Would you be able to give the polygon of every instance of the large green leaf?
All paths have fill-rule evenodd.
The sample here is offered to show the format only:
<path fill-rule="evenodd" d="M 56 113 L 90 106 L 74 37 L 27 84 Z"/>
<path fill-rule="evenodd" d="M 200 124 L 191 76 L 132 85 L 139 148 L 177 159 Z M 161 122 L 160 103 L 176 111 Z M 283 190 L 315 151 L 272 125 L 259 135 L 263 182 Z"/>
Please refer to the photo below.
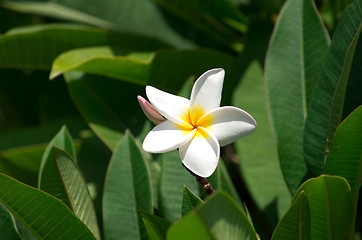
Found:
<path fill-rule="evenodd" d="M 362 71 L 358 61 L 362 58 L 362 54 L 360 50 L 356 52 L 357 44 L 362 50 L 362 39 L 359 41 L 362 30 L 362 23 L 357 32 L 348 49 L 345 57 L 343 69 L 335 90 L 331 106 L 331 110 L 330 115 L 327 132 L 327 142 L 326 151 L 330 151 L 330 145 L 334 134 L 343 117 L 345 99 L 346 97 L 349 78 L 353 78 L 358 79 L 360 81 L 359 77 L 362 73 Z M 351 73 L 356 73 L 352 70 L 357 70 L 358 71 L 356 76 L 352 76 L 350 77 Z M 353 61 L 358 63 L 354 65 L 358 69 L 353 69 Z M 352 79 L 351 82 L 354 80 Z"/>
<path fill-rule="evenodd" d="M 314 97 L 308 110 L 308 116 L 305 123 L 304 144 L 304 154 L 308 169 L 315 177 L 322 173 L 325 159 L 329 150 L 328 148 L 330 139 L 326 138 L 333 136 L 334 132 L 330 131 L 329 136 L 327 136 L 328 128 L 335 129 L 343 118 L 341 117 L 342 111 L 334 111 L 336 108 L 343 109 L 345 96 L 344 92 L 345 84 L 341 84 L 342 89 L 336 91 L 336 97 L 333 101 L 333 98 L 339 81 L 344 82 L 348 77 L 348 73 L 351 69 L 348 63 L 353 56 L 353 52 L 347 52 L 355 47 L 350 47 L 353 40 L 356 39 L 356 34 L 360 27 L 362 20 L 362 5 L 361 1 L 354 1 L 343 13 L 333 37 L 331 45 L 318 82 L 314 92 Z M 349 81 L 356 81 L 360 83 L 360 74 L 351 74 Z M 361 105 L 360 91 L 355 92 Z M 361 72 L 360 63 L 355 66 L 358 72 Z M 333 108 L 333 115 L 330 114 Z"/>
<path fill-rule="evenodd" d="M 13 11 L 24 12 L 38 15 L 42 15 L 54 18 L 64 19 L 65 20 L 89 24 L 102 28 L 116 28 L 112 23 L 106 21 L 82 12 L 51 2 L 34 2 L 36 1 L 28 2 L 4 1 L 3 0 L 2 7 L 13 10 Z"/>
<path fill-rule="evenodd" d="M 138 137 L 142 134 L 142 127 L 146 118 L 142 112 L 136 100 L 136 96 L 144 93 L 144 89 L 138 84 L 132 83 L 141 83 L 142 87 L 147 84 L 151 84 L 164 90 L 168 90 L 176 92 L 182 87 L 184 82 L 192 75 L 198 76 L 208 69 L 218 66 L 229 70 L 234 63 L 234 59 L 228 55 L 217 51 L 208 50 L 182 51 L 165 50 L 157 52 L 152 59 L 152 61 L 148 61 L 149 67 L 135 69 L 129 68 L 128 64 L 117 67 L 117 65 L 109 65 L 117 74 L 116 78 L 107 78 L 99 75 L 81 74 L 78 72 L 70 72 L 65 74 L 66 81 L 68 85 L 71 97 L 81 113 L 87 121 L 92 129 L 97 135 L 110 149 L 114 149 L 115 145 L 124 132 L 126 127 L 130 128 L 133 134 Z M 80 63 L 84 63 L 84 56 L 91 57 L 83 51 L 83 57 L 76 56 Z M 124 63 L 124 58 L 112 57 L 111 62 L 117 64 L 120 59 Z M 126 58 L 126 62 L 134 62 L 134 56 Z M 81 70 L 92 72 L 97 66 Z M 147 80 L 142 82 L 142 76 L 146 76 Z"/>
<path fill-rule="evenodd" d="M 240 36 L 230 27 L 232 26 L 236 28 L 240 31 L 245 31 L 246 27 L 246 18 L 234 7 L 228 1 L 222 0 L 213 0 L 205 2 L 201 1 L 183 0 L 171 1 L 161 0 L 157 0 L 158 3 L 175 15 L 180 17 L 194 26 L 205 32 L 207 34 L 212 38 L 230 47 L 234 47 L 239 39 L 240 43 Z"/>
<path fill-rule="evenodd" d="M 343 121 L 337 130 L 333 139 L 331 149 L 326 162 L 325 173 L 332 175 L 337 175 L 345 178 L 348 182 L 351 188 L 354 210 L 353 224 L 357 212 L 358 196 L 362 181 L 362 106 L 360 106 Z M 354 225 L 352 225 L 351 229 L 352 235 L 354 232 Z"/>
<path fill-rule="evenodd" d="M 18 240 L 22 239 L 16 229 L 13 217 L 9 211 L 1 204 L 0 205 L 0 239 Z"/>
<path fill-rule="evenodd" d="M 152 212 L 152 196 L 149 170 L 147 164 L 134 140 L 127 132 L 117 146 L 112 156 L 107 172 L 104 189 L 103 200 L 104 235 L 106 240 L 113 239 L 119 239 L 120 235 L 124 239 L 144 239 L 147 235 L 145 227 L 141 217 L 135 211 L 136 209 L 148 212 Z"/>
<path fill-rule="evenodd" d="M 54 62 L 50 76 L 52 78 L 69 71 L 80 71 L 114 78 L 140 85 L 155 85 L 166 90 L 170 90 L 174 92 L 179 91 L 186 79 L 193 75 L 199 76 L 205 71 L 211 68 L 220 67 L 230 70 L 235 60 L 229 55 L 219 51 L 211 50 L 165 50 L 156 52 L 152 54 L 147 52 L 143 53 L 130 54 L 129 56 L 117 56 L 118 48 L 98 47 L 95 48 L 78 49 L 67 52 L 59 56 Z M 182 65 L 182 71 L 180 71 L 180 65 Z"/>
<path fill-rule="evenodd" d="M 132 56 L 115 56 L 117 49 L 113 49 L 109 47 L 95 47 L 91 48 L 86 48 L 71 50 L 62 54 L 58 57 L 54 61 L 50 75 L 50 80 L 68 71 L 83 71 L 88 73 L 92 73 L 120 79 L 136 83 L 144 84 L 147 80 L 147 76 L 149 69 L 150 57 L 151 53 L 145 53 L 143 59 L 140 60 Z"/>
<path fill-rule="evenodd" d="M 44 192 L 26 185 L 0 173 L 0 202 L 23 224 L 39 239 L 96 239 L 84 223 L 74 215 L 72 211 L 58 199 Z"/>
<path fill-rule="evenodd" d="M 245 240 L 250 239 L 257 239 L 255 231 L 244 212 L 232 199 L 228 194 L 222 192 L 218 192 L 213 194 L 206 200 L 204 204 L 197 209 L 196 212 L 191 214 L 200 219 L 207 227 L 212 234 L 216 239 L 231 239 L 229 240 L 237 239 L 241 239 Z M 188 219 L 183 219 L 175 225 L 183 222 L 186 224 Z M 197 228 L 190 228 L 190 233 L 196 231 L 197 233 Z"/>
<path fill-rule="evenodd" d="M 341 124 L 337 130 L 333 139 L 331 150 L 326 161 L 325 174 L 336 175 L 346 178 L 349 183 L 351 187 L 352 194 L 358 196 L 359 189 L 361 185 L 362 177 L 362 106 L 360 106 L 345 119 Z"/>
<path fill-rule="evenodd" d="M 179 221 L 172 225 L 167 233 L 167 240 L 174 240 L 195 239 L 209 239 L 211 240 L 216 239 L 199 216 L 195 213 L 191 213 L 183 218 Z"/>
<path fill-rule="evenodd" d="M 191 33 L 195 34 L 195 29 L 190 26 L 184 24 L 170 14 L 166 14 L 152 0 L 142 0 L 138 1 L 128 0 L 121 1 L 115 0 L 109 0 L 106 2 L 101 2 L 93 0 L 80 0 L 76 1 L 68 0 L 51 0 L 47 1 L 37 1 L 29 5 L 28 1 L 16 1 L 17 9 L 30 13 L 33 13 L 50 16 L 49 7 L 52 12 L 51 17 L 61 18 L 70 21 L 79 21 L 90 24 L 102 23 L 104 27 L 111 27 L 119 31 L 145 35 L 165 40 L 175 46 L 180 47 L 195 47 L 194 43 L 186 37 Z"/>
<path fill-rule="evenodd" d="M 276 240 L 280 239 L 297 240 L 307 240 L 311 239 L 310 224 L 311 223 L 310 216 L 310 211 L 307 198 L 304 192 L 300 192 L 300 193 L 292 204 L 279 223 L 273 234 L 272 239 Z"/>
<path fill-rule="evenodd" d="M 347 182 L 343 177 L 323 175 L 319 177 L 310 179 L 304 183 L 298 190 L 295 195 L 295 199 L 302 191 L 306 195 L 310 209 L 311 225 L 311 239 L 345 239 L 352 222 L 353 209 L 351 195 L 351 190 Z"/>
<path fill-rule="evenodd" d="M 49 69 L 54 59 L 61 53 L 71 49 L 82 47 L 100 46 L 109 45 L 122 47 L 123 54 L 132 51 L 151 51 L 162 48 L 168 47 L 168 45 L 151 38 L 137 36 L 129 34 L 119 33 L 98 29 L 90 27 L 66 24 L 48 24 L 46 25 L 37 25 L 15 28 L 0 36 L 0 68 L 6 68 Z"/>
<path fill-rule="evenodd" d="M 328 50 L 329 38 L 312 0 L 288 0 L 279 15 L 278 21 L 274 30 L 271 40 L 266 61 L 265 70 L 266 85 L 271 123 L 277 140 L 279 157 L 282 170 L 288 186 L 291 192 L 294 193 L 304 178 L 307 171 L 303 156 L 303 140 L 304 124 L 307 113 L 307 108 L 310 103 L 312 92 L 315 87 L 316 80 L 324 58 Z"/>
<path fill-rule="evenodd" d="M 283 177 L 278 158 L 275 139 L 272 134 L 266 108 L 266 100 L 264 86 L 264 81 L 262 69 L 258 62 L 254 61 L 249 66 L 243 76 L 241 82 L 235 90 L 233 98 L 234 105 L 245 110 L 253 116 L 257 122 L 257 129 L 252 135 L 240 140 L 235 143 L 236 150 L 240 158 L 240 170 L 247 187 L 254 201 L 258 207 L 264 214 L 273 230 L 278 221 L 289 207 L 291 196 Z"/>
<path fill-rule="evenodd" d="M 42 175 L 41 178 L 41 190 L 45 191 L 61 200 L 65 204 L 87 225 L 97 239 L 100 239 L 100 235 L 98 227 L 97 218 L 91 197 L 88 191 L 86 183 L 77 165 L 71 156 L 65 151 L 56 147 L 52 147 L 46 162 L 41 170 Z"/>
<path fill-rule="evenodd" d="M 187 169 L 183 167 L 178 151 L 175 150 L 171 152 L 165 153 L 161 155 L 161 168 L 160 191 L 160 209 L 164 217 L 171 222 L 173 222 L 181 218 L 182 214 L 183 190 L 184 186 L 186 186 L 197 195 L 198 193 L 198 184 L 196 181 L 195 177 L 190 174 Z"/>

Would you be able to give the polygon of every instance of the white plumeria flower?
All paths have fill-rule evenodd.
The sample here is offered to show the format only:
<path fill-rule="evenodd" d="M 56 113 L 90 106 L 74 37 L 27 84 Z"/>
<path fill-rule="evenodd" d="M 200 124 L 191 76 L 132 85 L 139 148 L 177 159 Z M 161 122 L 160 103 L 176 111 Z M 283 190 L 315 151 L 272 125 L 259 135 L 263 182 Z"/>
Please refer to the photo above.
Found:
<path fill-rule="evenodd" d="M 215 170 L 217 166 L 220 154 L 220 146 L 224 146 L 250 134 L 256 129 L 256 121 L 246 112 L 238 108 L 230 106 L 220 107 L 221 95 L 225 71 L 219 68 L 207 71 L 198 78 L 193 87 L 190 100 L 182 97 L 167 93 L 150 86 L 146 86 L 146 93 L 149 100 L 154 108 L 167 119 L 156 126 L 149 132 L 144 141 L 142 146 L 145 151 L 152 153 L 161 153 L 179 149 L 179 153 L 183 164 L 196 175 L 203 177 L 209 177 Z"/>

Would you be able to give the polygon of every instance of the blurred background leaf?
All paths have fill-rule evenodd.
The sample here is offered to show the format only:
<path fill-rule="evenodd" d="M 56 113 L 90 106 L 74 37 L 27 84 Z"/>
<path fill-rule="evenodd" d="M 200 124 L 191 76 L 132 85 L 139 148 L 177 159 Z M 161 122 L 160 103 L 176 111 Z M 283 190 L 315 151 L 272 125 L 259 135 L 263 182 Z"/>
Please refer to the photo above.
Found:
<path fill-rule="evenodd" d="M 17 231 L 15 224 L 14 219 L 10 212 L 1 204 L 0 205 L 0 237 L 3 239 L 15 240 L 19 240 L 22 239 Z"/>
<path fill-rule="evenodd" d="M 257 61 L 253 61 L 248 67 L 234 93 L 233 99 L 234 105 L 243 109 L 253 116 L 257 122 L 257 128 L 255 132 L 246 138 L 235 142 L 236 150 L 240 159 L 239 167 L 243 179 L 251 195 L 253 203 L 254 201 L 258 209 L 266 219 L 269 226 L 263 226 L 264 233 L 268 229 L 272 231 L 289 206 L 291 200 L 291 196 L 289 192 L 282 173 L 278 157 L 275 138 L 272 134 L 267 112 L 263 73 L 261 66 Z M 254 211 L 249 205 L 248 207 L 250 211 Z"/>

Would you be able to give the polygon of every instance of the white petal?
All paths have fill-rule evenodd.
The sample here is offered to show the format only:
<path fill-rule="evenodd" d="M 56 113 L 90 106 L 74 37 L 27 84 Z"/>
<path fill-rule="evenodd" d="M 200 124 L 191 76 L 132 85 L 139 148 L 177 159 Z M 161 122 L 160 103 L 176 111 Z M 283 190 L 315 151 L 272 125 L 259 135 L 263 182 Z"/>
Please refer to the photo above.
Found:
<path fill-rule="evenodd" d="M 184 126 L 193 127 L 188 123 L 190 102 L 188 99 L 171 94 L 160 90 L 151 86 L 146 86 L 146 93 L 149 100 L 155 109 L 165 117 L 169 120 L 180 125 Z"/>
<path fill-rule="evenodd" d="M 230 143 L 235 141 L 240 138 L 244 137 L 254 132 L 256 128 L 256 122 L 253 117 L 243 110 L 235 107 L 228 106 L 215 109 L 207 113 L 199 120 L 197 124 L 202 126 L 207 127 L 218 140 L 220 144 L 220 146 L 224 146 Z"/>
<path fill-rule="evenodd" d="M 146 151 L 152 153 L 161 153 L 171 151 L 183 145 L 192 139 L 195 134 L 196 130 L 181 129 L 179 126 L 170 121 L 166 120 L 166 121 L 161 123 L 153 128 L 148 134 L 144 140 L 142 147 Z"/>
<path fill-rule="evenodd" d="M 197 119 L 203 115 L 202 113 L 197 113 L 200 108 L 206 113 L 212 109 L 216 108 L 220 106 L 221 96 L 225 71 L 220 68 L 216 69 L 213 69 L 206 72 L 199 77 L 195 83 L 192 90 L 191 94 L 190 103 L 191 115 L 193 119 Z M 196 113 L 194 112 L 194 108 L 196 108 Z"/>
<path fill-rule="evenodd" d="M 220 149 L 219 144 L 216 138 L 206 129 L 199 129 L 193 139 L 184 145 L 179 148 L 179 153 L 183 164 L 190 170 L 195 174 L 202 177 L 209 177 L 215 170 L 217 166 L 219 158 L 220 153 Z"/>

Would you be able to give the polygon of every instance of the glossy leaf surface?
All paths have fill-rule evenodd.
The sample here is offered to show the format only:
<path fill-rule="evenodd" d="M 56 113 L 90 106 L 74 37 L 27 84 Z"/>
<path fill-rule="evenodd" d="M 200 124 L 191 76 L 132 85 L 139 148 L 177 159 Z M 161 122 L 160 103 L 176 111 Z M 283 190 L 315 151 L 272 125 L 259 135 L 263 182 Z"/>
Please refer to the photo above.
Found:
<path fill-rule="evenodd" d="M 44 192 L 26 185 L 0 173 L 0 202 L 23 224 L 39 239 L 82 239 L 87 240 L 92 239 L 96 239 L 86 225 L 74 215 L 72 211 L 58 199 Z"/>
<path fill-rule="evenodd" d="M 335 129 L 338 125 L 341 118 L 342 111 L 338 111 L 339 113 L 330 116 L 332 109 L 332 103 L 334 107 L 343 108 L 343 104 L 345 97 L 343 96 L 333 101 L 334 94 L 339 81 L 346 77 L 343 71 L 351 71 L 347 68 L 344 68 L 346 61 L 345 57 L 354 57 L 351 53 L 347 54 L 350 48 L 351 43 L 355 37 L 360 27 L 362 20 L 362 5 L 361 1 L 354 1 L 343 13 L 333 36 L 332 42 L 327 56 L 317 85 L 314 92 L 314 97 L 308 110 L 308 116 L 305 123 L 304 144 L 304 156 L 309 170 L 313 176 L 317 176 L 323 172 L 324 162 L 327 155 L 326 142 L 331 140 L 326 138 L 331 136 L 335 133 L 331 131 L 328 137 L 327 135 L 328 128 Z M 350 75 L 359 82 L 360 78 L 358 75 Z M 360 100 L 360 92 L 356 92 L 357 95 Z M 359 65 L 356 65 L 357 69 L 361 69 Z M 337 94 L 340 94 L 340 90 L 337 90 Z M 328 126 L 330 122 L 333 126 Z M 358 101 L 362 104 L 361 100 Z"/>
<path fill-rule="evenodd" d="M 93 203 L 87 187 L 87 184 L 76 163 L 69 154 L 65 151 L 56 147 L 52 147 L 47 160 L 42 170 L 41 182 L 41 190 L 45 191 L 61 200 L 65 204 L 86 224 L 96 237 L 98 239 L 100 239 L 100 235 L 98 227 L 97 218 Z"/>
<path fill-rule="evenodd" d="M 273 234 L 272 240 L 282 239 L 299 240 L 307 240 L 311 239 L 310 224 L 311 224 L 310 215 L 310 210 L 307 197 L 304 192 L 300 192 L 300 193 L 283 217 L 279 223 Z"/>
<path fill-rule="evenodd" d="M 343 178 L 335 176 L 322 175 L 320 177 L 307 180 L 298 190 L 295 196 L 298 196 L 302 191 L 306 195 L 310 209 L 311 225 L 311 239 L 344 239 L 347 235 L 352 221 L 353 211 L 351 191 L 347 181 Z"/>
<path fill-rule="evenodd" d="M 189 189 L 185 186 L 184 185 L 183 193 L 182 212 L 182 216 L 186 215 L 188 213 L 194 209 L 198 204 L 202 203 L 204 202 Z"/>
<path fill-rule="evenodd" d="M 319 16 L 313 1 L 309 0 L 289 0 L 285 4 L 279 15 L 278 21 L 274 29 L 267 55 L 265 73 L 268 104 L 272 126 L 277 140 L 279 157 L 282 170 L 290 191 L 294 193 L 301 183 L 307 172 L 303 156 L 303 140 L 304 124 L 307 113 L 307 108 L 310 103 L 312 94 L 323 59 L 327 52 L 329 43 L 329 38 L 327 33 Z"/>
<path fill-rule="evenodd" d="M 136 209 L 148 212 L 152 212 L 152 197 L 149 170 L 147 164 L 134 140 L 127 132 L 117 146 L 112 156 L 111 161 L 108 167 L 104 189 L 103 202 L 104 235 L 106 240 L 115 239 L 119 239 L 120 236 L 125 239 L 144 239 L 147 234 L 141 216 L 138 216 Z"/>

